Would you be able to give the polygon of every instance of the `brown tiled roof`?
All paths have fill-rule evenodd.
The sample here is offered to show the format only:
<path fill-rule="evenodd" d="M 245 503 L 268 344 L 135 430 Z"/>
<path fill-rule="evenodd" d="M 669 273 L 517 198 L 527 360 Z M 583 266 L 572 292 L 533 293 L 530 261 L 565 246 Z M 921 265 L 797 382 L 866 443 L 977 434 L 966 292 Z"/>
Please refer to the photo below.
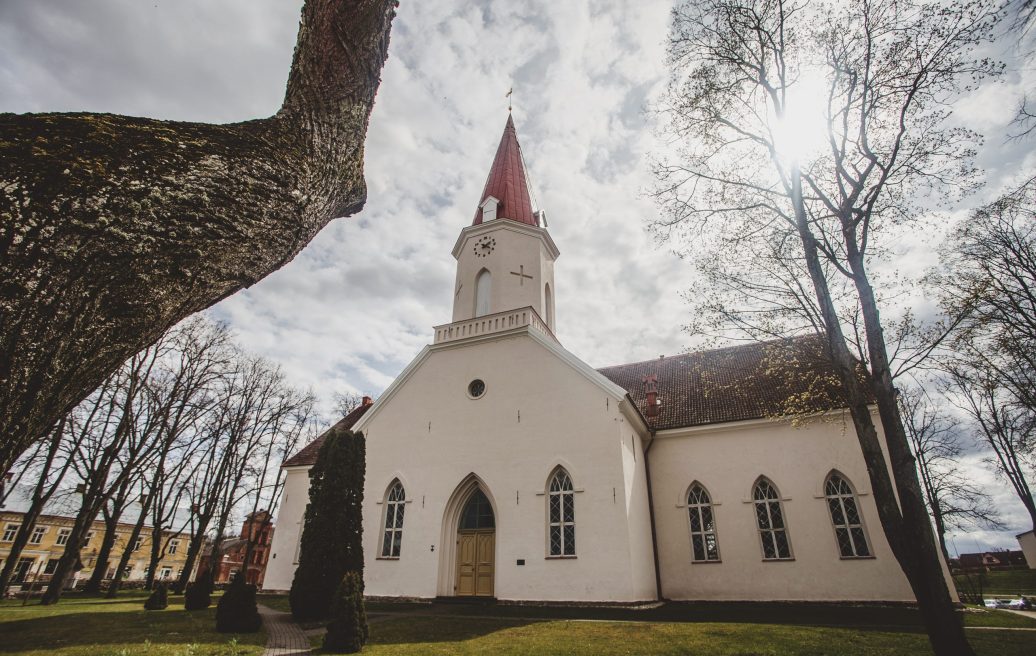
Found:
<path fill-rule="evenodd" d="M 661 430 L 826 410 L 845 406 L 837 377 L 826 351 L 824 339 L 812 336 L 749 344 L 603 368 L 599 372 L 627 391 L 641 412 L 646 415 L 645 376 L 656 375 L 660 411 L 652 426 Z"/>
<path fill-rule="evenodd" d="M 499 201 L 496 217 L 509 219 L 534 226 L 539 225 L 533 212 L 524 164 L 513 121 L 509 114 L 485 187 L 480 199 L 472 225 L 482 224 L 483 215 L 482 204 L 490 195 Z"/>
<path fill-rule="evenodd" d="M 281 467 L 302 466 L 313 465 L 316 461 L 317 455 L 327 436 L 334 430 L 348 430 L 373 406 L 370 397 L 364 397 L 363 402 L 330 428 L 324 432 L 294 455 L 283 462 Z"/>

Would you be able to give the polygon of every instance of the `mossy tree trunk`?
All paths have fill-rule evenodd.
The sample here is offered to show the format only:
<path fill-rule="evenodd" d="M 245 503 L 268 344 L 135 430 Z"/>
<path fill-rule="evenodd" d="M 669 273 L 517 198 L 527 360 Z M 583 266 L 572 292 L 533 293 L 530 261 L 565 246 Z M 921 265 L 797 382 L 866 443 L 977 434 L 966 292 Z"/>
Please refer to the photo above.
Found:
<path fill-rule="evenodd" d="M 332 218 L 351 215 L 362 207 L 367 196 L 362 171 L 364 138 L 387 49 L 395 0 L 307 0 L 303 10 L 284 106 L 271 118 L 221 125 L 163 121 L 106 114 L 0 114 L 0 361 L 0 473 L 7 470 L 19 454 L 131 356 L 153 342 L 179 320 L 249 286 L 290 261 Z"/>

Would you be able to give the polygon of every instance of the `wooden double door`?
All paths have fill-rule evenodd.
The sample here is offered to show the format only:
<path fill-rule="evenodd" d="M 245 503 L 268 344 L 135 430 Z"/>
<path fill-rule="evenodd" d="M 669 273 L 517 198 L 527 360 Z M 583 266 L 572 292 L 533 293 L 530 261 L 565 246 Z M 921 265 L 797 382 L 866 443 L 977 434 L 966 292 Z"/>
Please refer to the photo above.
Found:
<path fill-rule="evenodd" d="M 457 540 L 457 578 L 455 592 L 456 596 L 475 596 L 494 597 L 495 551 L 495 514 L 489 501 L 481 489 L 476 489 L 470 496 L 463 509 L 459 525 Z"/>
<path fill-rule="evenodd" d="M 457 568 L 458 576 L 456 592 L 457 596 L 482 596 L 493 597 L 494 590 L 495 529 L 478 529 L 474 530 L 461 530 L 458 535 L 458 559 Z"/>

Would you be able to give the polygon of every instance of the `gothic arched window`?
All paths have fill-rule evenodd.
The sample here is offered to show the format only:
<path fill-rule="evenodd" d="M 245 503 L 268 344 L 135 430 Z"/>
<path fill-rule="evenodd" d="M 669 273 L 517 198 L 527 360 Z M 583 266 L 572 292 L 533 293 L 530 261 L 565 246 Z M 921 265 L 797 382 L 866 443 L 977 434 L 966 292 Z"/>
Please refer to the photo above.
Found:
<path fill-rule="evenodd" d="M 400 557 L 401 542 L 405 505 L 405 492 L 403 487 L 397 479 L 390 485 L 385 502 L 385 519 L 382 551 L 380 555 L 384 558 L 396 558 Z"/>
<path fill-rule="evenodd" d="M 574 489 L 569 474 L 562 468 L 558 468 L 551 478 L 548 487 L 548 525 L 550 544 L 550 556 L 575 556 Z"/>
<path fill-rule="evenodd" d="M 753 490 L 753 500 L 762 547 L 763 556 L 764 560 L 791 559 L 791 554 L 790 542 L 788 537 L 782 504 L 778 490 L 772 482 L 765 478 L 759 478 Z"/>
<path fill-rule="evenodd" d="M 825 494 L 841 557 L 846 558 L 858 558 L 871 556 L 855 495 L 847 479 L 833 471 L 825 482 Z"/>
<path fill-rule="evenodd" d="M 475 289 L 475 317 L 482 316 L 490 313 L 490 301 L 492 280 L 490 272 L 484 269 L 477 275 Z"/>
<path fill-rule="evenodd" d="M 688 493 L 687 503 L 689 514 L 692 551 L 692 561 L 708 562 L 720 560 L 713 507 L 709 494 L 701 484 L 693 483 Z"/>

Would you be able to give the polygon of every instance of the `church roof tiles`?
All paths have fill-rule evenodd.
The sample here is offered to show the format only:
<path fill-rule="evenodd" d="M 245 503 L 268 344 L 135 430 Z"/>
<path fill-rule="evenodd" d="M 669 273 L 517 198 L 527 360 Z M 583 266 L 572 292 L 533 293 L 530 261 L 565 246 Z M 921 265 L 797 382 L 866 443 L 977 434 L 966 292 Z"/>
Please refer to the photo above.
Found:
<path fill-rule="evenodd" d="M 790 339 L 748 344 L 602 368 L 599 372 L 627 391 L 643 414 L 646 410 L 645 376 L 657 375 L 657 388 L 660 404 L 659 413 L 652 425 L 657 430 L 662 430 L 802 413 L 818 412 L 845 406 L 838 379 L 826 351 L 825 341 L 815 335 Z"/>
<path fill-rule="evenodd" d="M 491 195 L 498 200 L 497 217 L 509 219 L 537 227 L 538 221 L 533 211 L 524 163 L 513 120 L 509 113 L 501 140 L 475 214 L 472 226 L 482 224 L 483 214 L 482 204 Z"/>
<path fill-rule="evenodd" d="M 312 441 L 294 455 L 283 462 L 281 467 L 306 466 L 313 465 L 316 461 L 319 451 L 328 435 L 335 430 L 349 430 L 372 406 L 372 400 L 368 397 L 363 397 L 363 402 L 335 424 Z"/>

